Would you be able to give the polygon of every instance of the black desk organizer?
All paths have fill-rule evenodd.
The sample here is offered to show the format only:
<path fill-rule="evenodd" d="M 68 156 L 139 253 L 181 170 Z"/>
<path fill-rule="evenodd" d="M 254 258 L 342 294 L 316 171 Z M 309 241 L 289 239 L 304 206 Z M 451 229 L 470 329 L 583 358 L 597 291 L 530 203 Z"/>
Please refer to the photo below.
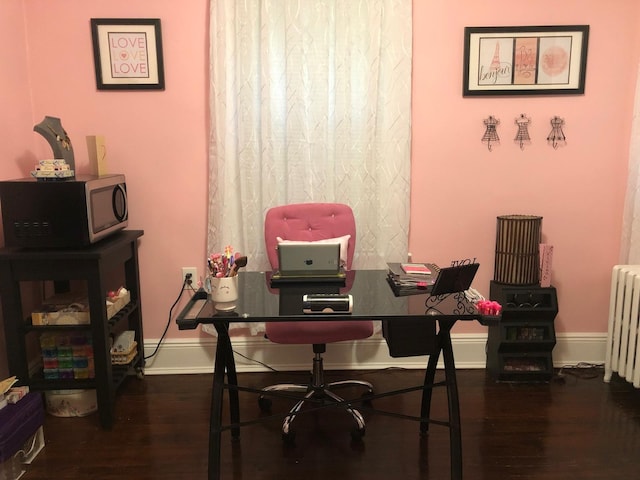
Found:
<path fill-rule="evenodd" d="M 492 377 L 499 381 L 524 382 L 549 381 L 553 375 L 552 351 L 556 343 L 554 320 L 558 312 L 557 296 L 555 287 L 523 286 L 508 285 L 490 281 L 490 298 L 502 305 L 502 319 L 498 325 L 489 326 L 487 346 L 487 368 Z"/>
<path fill-rule="evenodd" d="M 426 322 L 420 318 L 416 319 L 408 318 L 406 319 L 395 319 L 391 321 L 385 320 L 382 321 L 382 330 L 383 336 L 388 346 L 389 355 L 394 358 L 414 356 L 431 355 L 436 351 L 436 322 Z"/>

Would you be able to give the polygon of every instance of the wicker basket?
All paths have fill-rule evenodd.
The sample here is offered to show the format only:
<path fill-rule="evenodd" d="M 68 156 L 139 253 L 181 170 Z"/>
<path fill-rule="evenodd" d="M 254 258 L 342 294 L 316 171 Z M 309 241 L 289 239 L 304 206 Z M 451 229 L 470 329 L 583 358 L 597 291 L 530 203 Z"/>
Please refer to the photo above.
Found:
<path fill-rule="evenodd" d="M 126 352 L 117 352 L 111 349 L 111 360 L 112 364 L 117 365 L 125 365 L 130 363 L 135 358 L 137 351 L 137 343 L 135 340 L 132 344 L 130 349 Z"/>
<path fill-rule="evenodd" d="M 513 285 L 531 285 L 538 284 L 540 271 L 539 258 L 539 246 L 541 242 L 541 229 L 542 217 L 526 215 L 507 215 L 497 217 L 497 227 L 494 278 L 495 282 Z"/>

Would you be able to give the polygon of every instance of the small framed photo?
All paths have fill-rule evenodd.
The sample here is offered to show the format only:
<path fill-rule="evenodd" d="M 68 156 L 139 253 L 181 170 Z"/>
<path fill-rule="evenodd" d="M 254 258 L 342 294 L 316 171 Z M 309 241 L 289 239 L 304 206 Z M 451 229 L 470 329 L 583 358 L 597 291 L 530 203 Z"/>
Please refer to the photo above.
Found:
<path fill-rule="evenodd" d="M 516 95 L 553 95 L 584 94 L 589 30 L 589 25 L 559 26 L 517 27 L 465 27 L 464 36 L 463 96 Z"/>
<path fill-rule="evenodd" d="M 163 90 L 165 86 L 164 78 L 160 19 L 91 19 L 91 25 L 97 90 Z"/>

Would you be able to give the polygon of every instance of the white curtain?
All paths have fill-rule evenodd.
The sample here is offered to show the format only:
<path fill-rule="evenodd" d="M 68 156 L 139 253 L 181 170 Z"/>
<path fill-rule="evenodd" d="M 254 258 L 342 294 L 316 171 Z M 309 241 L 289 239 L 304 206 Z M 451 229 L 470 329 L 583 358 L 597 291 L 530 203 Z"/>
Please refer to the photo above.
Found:
<path fill-rule="evenodd" d="M 313 201 L 343 202 L 352 206 L 357 220 L 356 254 L 353 268 L 384 268 L 387 262 L 406 258 L 409 227 L 412 0 L 210 0 L 210 112 L 208 253 L 222 251 L 227 244 L 249 256 L 248 271 L 269 269 L 264 244 L 263 221 L 266 210 L 275 205 Z"/>
<path fill-rule="evenodd" d="M 640 67 L 638 73 L 634 106 L 631 136 L 629 153 L 628 180 L 623 221 L 623 230 L 620 264 L 640 264 Z"/>

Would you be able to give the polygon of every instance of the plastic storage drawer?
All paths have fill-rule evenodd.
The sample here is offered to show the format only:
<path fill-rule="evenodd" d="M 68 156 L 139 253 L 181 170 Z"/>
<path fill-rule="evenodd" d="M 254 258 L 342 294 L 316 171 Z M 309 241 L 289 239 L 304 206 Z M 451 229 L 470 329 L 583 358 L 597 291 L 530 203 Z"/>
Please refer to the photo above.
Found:
<path fill-rule="evenodd" d="M 32 437 L 44 422 L 44 409 L 41 393 L 30 392 L 21 399 L 15 404 L 9 404 L 0 411 L 0 462 L 3 462 L 15 455 L 18 450 L 21 449 L 27 440 Z"/>

